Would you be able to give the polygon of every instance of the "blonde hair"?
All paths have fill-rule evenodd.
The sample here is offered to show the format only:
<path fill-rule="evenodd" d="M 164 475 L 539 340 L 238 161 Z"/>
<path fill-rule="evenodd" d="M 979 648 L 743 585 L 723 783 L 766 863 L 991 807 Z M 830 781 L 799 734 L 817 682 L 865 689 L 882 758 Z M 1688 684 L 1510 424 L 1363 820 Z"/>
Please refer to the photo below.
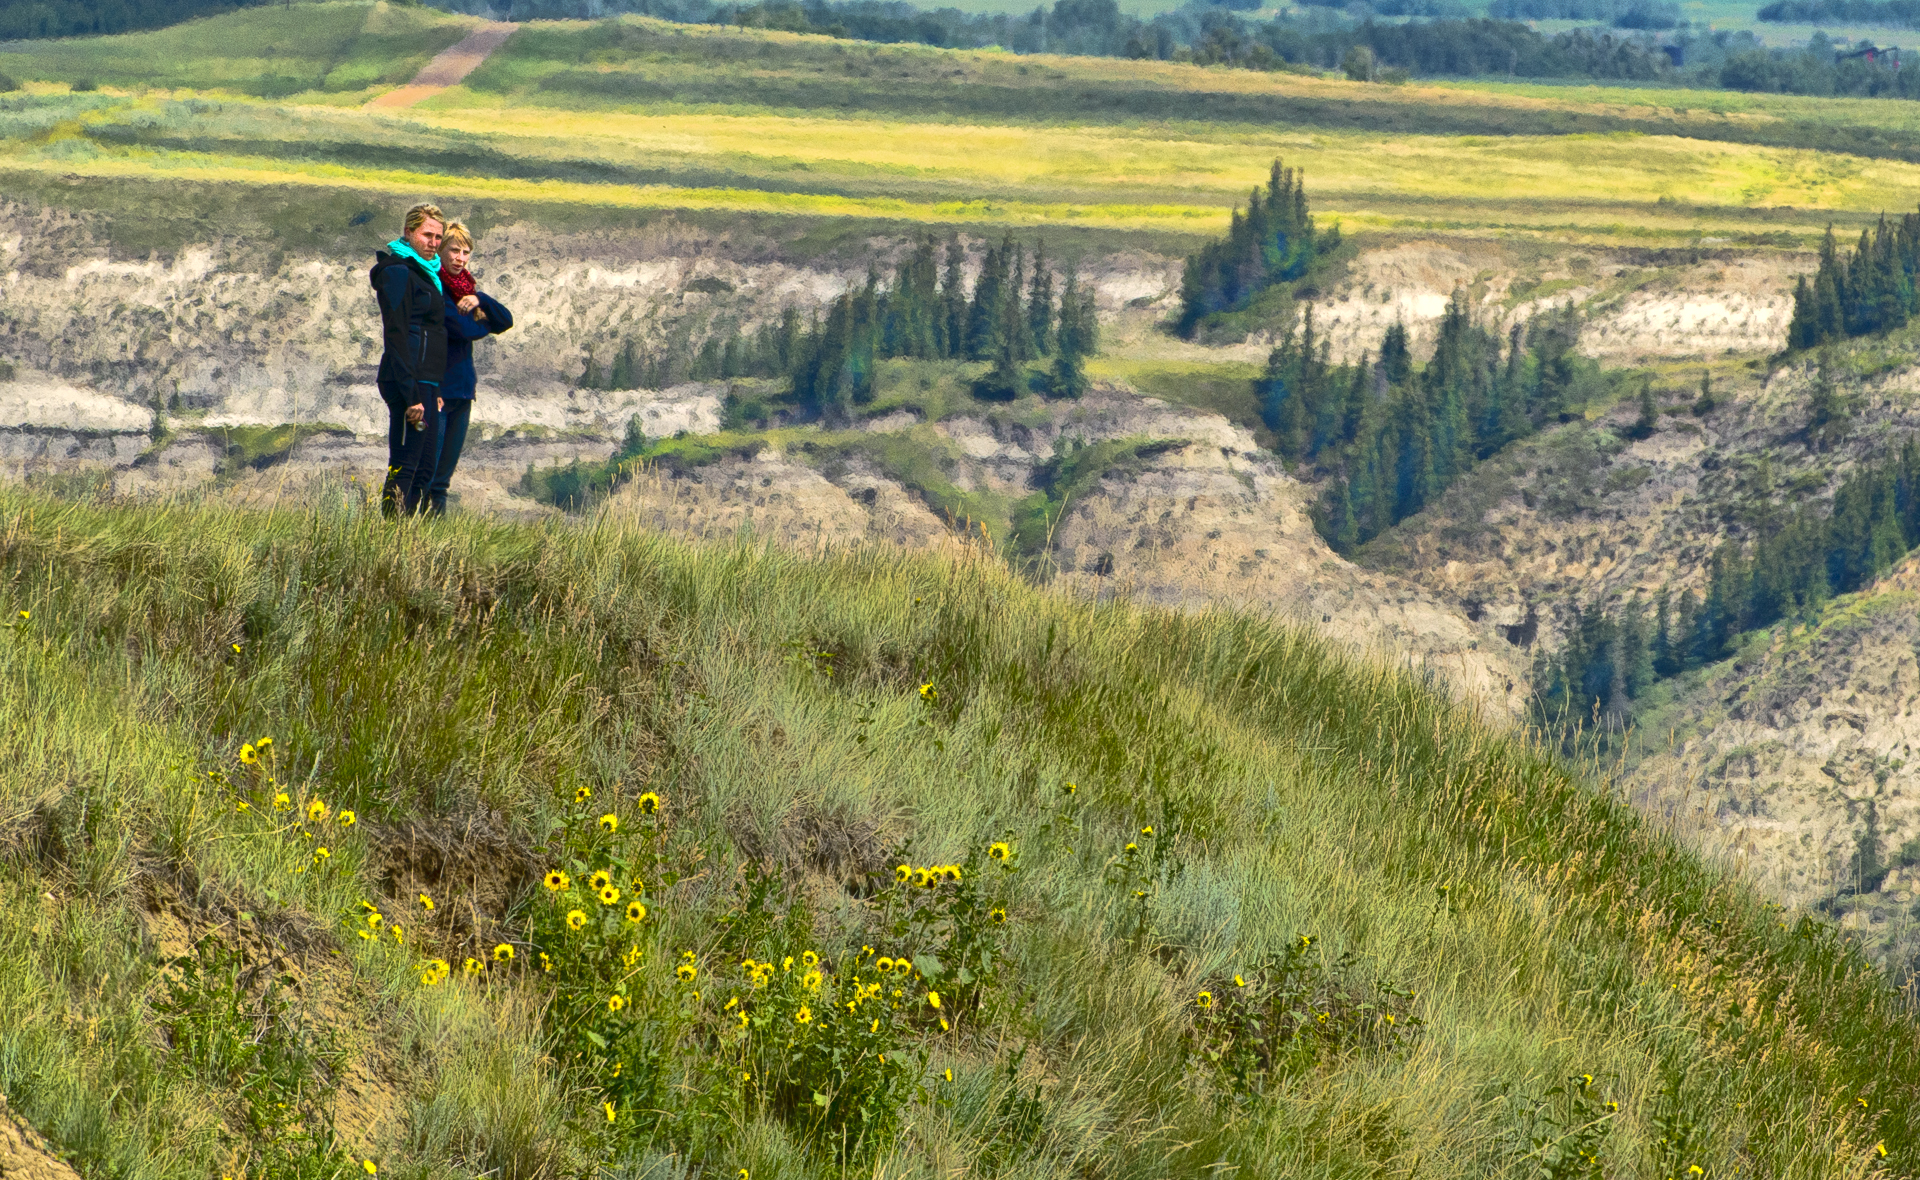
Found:
<path fill-rule="evenodd" d="M 407 211 L 403 224 L 403 237 L 412 233 L 428 219 L 442 222 L 444 227 L 446 219 L 438 206 L 431 203 L 423 203 L 414 206 Z"/>
<path fill-rule="evenodd" d="M 443 247 L 449 247 L 459 245 L 471 250 L 473 246 L 473 238 L 470 230 L 463 222 L 456 220 L 444 223 L 443 240 Z"/>

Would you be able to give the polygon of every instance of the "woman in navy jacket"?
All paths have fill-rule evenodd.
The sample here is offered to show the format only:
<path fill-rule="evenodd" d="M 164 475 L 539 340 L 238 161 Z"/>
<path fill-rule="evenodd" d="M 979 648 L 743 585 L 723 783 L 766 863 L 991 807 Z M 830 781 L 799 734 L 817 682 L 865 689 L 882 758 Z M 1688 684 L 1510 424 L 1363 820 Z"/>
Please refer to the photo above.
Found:
<path fill-rule="evenodd" d="M 466 438 L 477 382 L 472 356 L 473 342 L 508 330 L 514 325 L 510 311 L 491 296 L 478 292 L 469 265 L 473 243 L 469 229 L 456 220 L 447 224 L 441 252 L 446 299 L 445 315 L 447 342 L 446 368 L 438 391 L 443 411 L 437 463 L 428 492 L 428 511 L 435 515 L 444 515 L 448 488 Z"/>

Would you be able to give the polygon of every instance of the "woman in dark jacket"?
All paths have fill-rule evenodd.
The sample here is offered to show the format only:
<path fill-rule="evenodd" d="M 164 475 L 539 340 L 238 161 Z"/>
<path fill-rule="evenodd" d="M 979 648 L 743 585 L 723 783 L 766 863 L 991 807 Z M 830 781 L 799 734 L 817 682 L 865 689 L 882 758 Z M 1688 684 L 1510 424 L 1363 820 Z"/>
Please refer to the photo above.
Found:
<path fill-rule="evenodd" d="M 387 516 L 416 513 L 432 479 L 440 435 L 439 388 L 447 360 L 446 308 L 438 256 L 445 225 L 444 216 L 436 206 L 422 203 L 407 211 L 402 236 L 377 255 L 369 276 L 381 313 L 384 350 L 375 380 L 389 411 L 389 464 L 380 502 Z"/>
<path fill-rule="evenodd" d="M 444 264 L 442 274 L 446 292 L 447 362 L 439 393 L 444 407 L 438 456 L 428 494 L 428 510 L 435 515 L 445 514 L 447 491 L 465 441 L 478 380 L 472 358 L 472 343 L 489 335 L 505 332 L 513 326 L 512 314 L 494 298 L 478 291 L 468 264 L 474 243 L 467 227 L 458 221 L 447 224 L 441 255 Z"/>

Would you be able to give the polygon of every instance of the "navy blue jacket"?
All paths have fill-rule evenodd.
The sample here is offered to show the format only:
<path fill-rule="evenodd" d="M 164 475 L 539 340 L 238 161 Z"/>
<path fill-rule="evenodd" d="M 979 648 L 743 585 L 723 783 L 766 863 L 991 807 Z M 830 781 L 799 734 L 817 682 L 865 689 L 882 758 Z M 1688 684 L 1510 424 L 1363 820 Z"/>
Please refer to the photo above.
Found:
<path fill-rule="evenodd" d="M 369 274 L 382 317 L 383 352 L 376 380 L 385 388 L 394 390 L 403 405 L 419 404 L 436 392 L 447 363 L 446 301 L 436 281 L 416 262 L 380 251 Z"/>
<path fill-rule="evenodd" d="M 472 400 L 475 395 L 477 379 L 472 357 L 473 342 L 492 334 L 503 333 L 513 326 L 512 314 L 502 304 L 483 292 L 476 292 L 486 316 L 485 320 L 476 319 L 458 311 L 453 300 L 447 300 L 445 315 L 448 342 L 446 369 L 440 388 L 440 396 L 447 400 Z"/>

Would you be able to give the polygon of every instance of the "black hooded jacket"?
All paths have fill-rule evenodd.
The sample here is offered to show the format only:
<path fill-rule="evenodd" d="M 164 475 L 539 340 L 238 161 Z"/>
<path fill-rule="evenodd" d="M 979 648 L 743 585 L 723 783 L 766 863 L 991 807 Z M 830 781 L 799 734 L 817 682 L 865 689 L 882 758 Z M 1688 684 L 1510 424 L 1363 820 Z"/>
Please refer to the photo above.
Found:
<path fill-rule="evenodd" d="M 447 363 L 446 301 L 441 289 L 430 274 L 414 260 L 379 250 L 369 276 L 381 312 L 384 349 L 376 378 L 384 389 L 396 392 L 402 405 L 415 405 L 436 394 Z"/>

